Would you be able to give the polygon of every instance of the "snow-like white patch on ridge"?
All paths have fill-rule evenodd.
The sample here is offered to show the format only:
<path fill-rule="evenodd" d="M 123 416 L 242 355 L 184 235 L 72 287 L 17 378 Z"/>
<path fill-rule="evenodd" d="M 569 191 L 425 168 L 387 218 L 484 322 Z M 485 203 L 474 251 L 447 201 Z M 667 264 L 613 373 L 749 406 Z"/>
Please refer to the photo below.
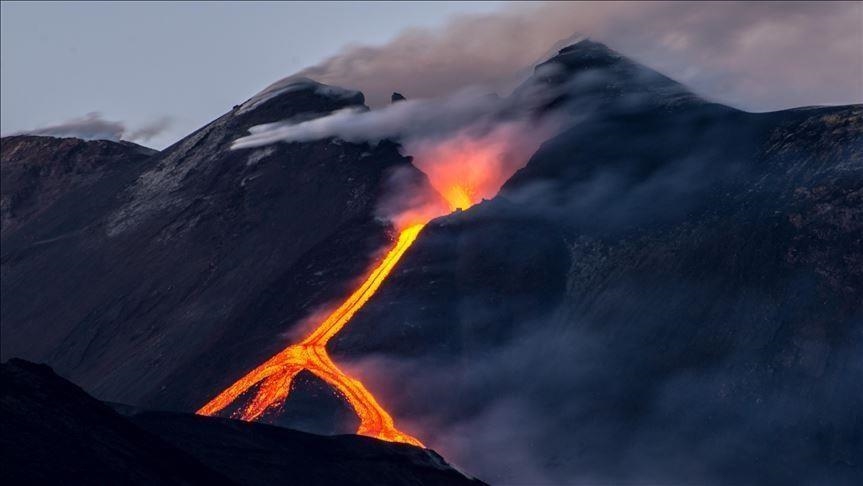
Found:
<path fill-rule="evenodd" d="M 316 94 L 331 98 L 346 99 L 356 96 L 360 92 L 322 84 L 308 78 L 302 77 L 287 77 L 273 83 L 241 105 L 237 114 L 242 114 L 253 110 L 264 103 L 274 98 L 288 93 L 305 90 L 312 90 Z"/>

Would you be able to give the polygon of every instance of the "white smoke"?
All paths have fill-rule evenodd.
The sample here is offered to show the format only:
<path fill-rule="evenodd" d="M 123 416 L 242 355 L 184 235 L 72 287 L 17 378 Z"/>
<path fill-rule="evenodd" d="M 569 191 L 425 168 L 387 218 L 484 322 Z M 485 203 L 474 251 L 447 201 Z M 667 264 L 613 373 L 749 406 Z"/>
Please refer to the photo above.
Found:
<path fill-rule="evenodd" d="M 459 129 L 482 120 L 487 120 L 499 112 L 502 104 L 498 98 L 486 95 L 474 89 L 467 89 L 442 99 L 424 100 L 409 100 L 393 104 L 377 110 L 369 111 L 359 108 L 348 108 L 334 112 L 328 115 L 294 124 L 289 122 L 263 125 L 250 129 L 251 135 L 238 139 L 232 146 L 236 149 L 256 147 L 280 141 L 287 142 L 302 142 L 337 137 L 350 142 L 375 142 L 388 138 L 411 138 L 417 136 L 430 137 Z"/>

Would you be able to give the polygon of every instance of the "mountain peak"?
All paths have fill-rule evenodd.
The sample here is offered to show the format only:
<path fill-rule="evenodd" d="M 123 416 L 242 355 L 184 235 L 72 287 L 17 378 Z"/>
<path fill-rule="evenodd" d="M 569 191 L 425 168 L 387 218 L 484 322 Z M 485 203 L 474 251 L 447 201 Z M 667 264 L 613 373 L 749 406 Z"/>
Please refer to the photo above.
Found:
<path fill-rule="evenodd" d="M 553 103 L 575 100 L 605 104 L 612 101 L 625 100 L 643 106 L 643 104 L 668 106 L 688 102 L 701 101 L 683 85 L 619 53 L 605 45 L 585 37 L 567 45 L 559 50 L 557 54 L 536 66 L 534 73 L 526 85 L 536 84 L 562 90 Z M 635 105 L 632 103 L 625 103 L 629 108 Z"/>
<path fill-rule="evenodd" d="M 275 99 L 291 93 L 308 92 L 321 97 L 342 100 L 350 104 L 363 104 L 365 100 L 362 92 L 324 84 L 305 77 L 289 76 L 273 83 L 239 106 L 237 114 L 245 114 Z"/>
<path fill-rule="evenodd" d="M 587 37 L 583 37 L 570 44 L 567 45 L 559 50 L 557 54 L 564 54 L 572 52 L 578 52 L 587 54 L 607 56 L 610 57 L 619 58 L 622 56 L 615 51 L 609 48 L 605 44 L 594 41 Z"/>

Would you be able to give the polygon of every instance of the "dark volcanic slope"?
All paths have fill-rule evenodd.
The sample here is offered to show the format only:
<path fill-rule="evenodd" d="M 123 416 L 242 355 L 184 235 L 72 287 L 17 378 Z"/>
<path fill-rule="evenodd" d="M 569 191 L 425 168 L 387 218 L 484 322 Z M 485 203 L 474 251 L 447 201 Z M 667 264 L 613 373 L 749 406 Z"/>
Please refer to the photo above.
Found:
<path fill-rule="evenodd" d="M 23 225 L 65 197 L 75 199 L 100 179 L 113 176 L 116 172 L 138 164 L 156 151 L 128 142 L 114 142 L 102 140 L 86 141 L 75 138 L 59 138 L 34 136 L 11 136 L 3 138 L 0 144 L 0 219 L 3 236 Z"/>
<path fill-rule="evenodd" d="M 363 103 L 362 95 L 304 81 L 297 84 L 278 84 L 144 162 L 125 166 L 40 211 L 40 218 L 2 233 L 2 355 L 45 361 L 101 399 L 192 411 L 242 374 L 286 345 L 285 333 L 322 304 L 345 293 L 347 286 L 367 268 L 371 254 L 386 243 L 387 227 L 375 219 L 375 209 L 389 176 L 402 170 L 422 184 L 425 180 L 389 142 L 370 146 L 325 141 L 301 144 L 279 144 L 259 149 L 229 150 L 230 144 L 257 124 L 313 115 Z M 35 139 L 61 152 L 66 142 L 58 139 Z M 14 143 L 3 139 L 4 151 Z M 54 157 L 52 164 L 69 163 Z"/>
<path fill-rule="evenodd" d="M 378 485 L 483 485 L 481 481 L 467 478 L 451 467 L 433 451 L 356 435 L 320 436 L 274 426 L 223 419 L 171 413 L 148 412 L 131 417 L 134 423 L 193 455 L 206 465 L 241 484 Z"/>
<path fill-rule="evenodd" d="M 5 481 L 17 484 L 232 484 L 259 485 L 284 484 L 347 485 L 481 485 L 479 481 L 469 479 L 450 467 L 432 451 L 358 436 L 324 437 L 270 426 L 172 413 L 133 412 L 126 418 L 53 373 L 49 367 L 11 359 L 0 368 L 3 395 L 0 399 L 0 463 Z"/>
<path fill-rule="evenodd" d="M 104 404 L 87 395 L 84 391 L 53 373 L 49 367 L 20 360 L 11 360 L 0 366 L 1 393 L 0 398 L 0 461 L 4 482 L 17 484 L 228 484 L 228 479 L 214 472 L 190 456 L 129 422 Z"/>
<path fill-rule="evenodd" d="M 761 114 L 744 113 L 681 94 L 678 86 L 596 43 L 584 42 L 564 50 L 536 75 L 569 87 L 556 104 L 578 121 L 543 146 L 493 201 L 432 223 L 377 295 L 333 342 L 335 360 L 377 354 L 365 368 L 380 368 L 370 386 L 401 390 L 393 409 L 416 422 L 437 424 L 423 439 L 490 482 L 566 483 L 623 482 L 674 484 L 859 484 L 863 476 L 863 167 L 863 107 L 812 108 Z"/>

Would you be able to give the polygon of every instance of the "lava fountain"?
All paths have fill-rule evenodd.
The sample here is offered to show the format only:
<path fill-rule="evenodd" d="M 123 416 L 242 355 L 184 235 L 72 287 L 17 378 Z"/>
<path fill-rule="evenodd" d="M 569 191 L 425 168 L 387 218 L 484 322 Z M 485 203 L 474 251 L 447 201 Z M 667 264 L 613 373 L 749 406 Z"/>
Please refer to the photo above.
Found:
<path fill-rule="evenodd" d="M 439 194 L 430 197 L 425 211 L 412 209 L 408 218 L 398 218 L 402 227 L 398 239 L 380 262 L 376 264 L 356 290 L 351 294 L 306 337 L 298 343 L 288 347 L 246 374 L 199 409 L 198 414 L 211 416 L 219 413 L 257 385 L 254 397 L 234 413 L 235 417 L 249 421 L 257 420 L 265 411 L 281 406 L 290 394 L 293 379 L 301 370 L 307 370 L 323 380 L 344 396 L 360 419 L 358 434 L 385 440 L 423 446 L 418 439 L 396 428 L 392 417 L 360 381 L 345 374 L 329 357 L 325 346 L 372 297 L 405 253 L 415 241 L 427 222 L 445 213 L 438 202 L 440 196 L 446 201 L 450 210 L 467 209 L 483 198 L 493 196 L 504 182 L 519 167 L 512 160 L 526 161 L 526 153 L 536 149 L 536 144 L 519 136 L 519 126 L 503 125 L 479 136 L 464 132 L 443 140 L 406 143 L 408 151 L 415 154 L 414 163 L 426 173 L 432 186 Z"/>

